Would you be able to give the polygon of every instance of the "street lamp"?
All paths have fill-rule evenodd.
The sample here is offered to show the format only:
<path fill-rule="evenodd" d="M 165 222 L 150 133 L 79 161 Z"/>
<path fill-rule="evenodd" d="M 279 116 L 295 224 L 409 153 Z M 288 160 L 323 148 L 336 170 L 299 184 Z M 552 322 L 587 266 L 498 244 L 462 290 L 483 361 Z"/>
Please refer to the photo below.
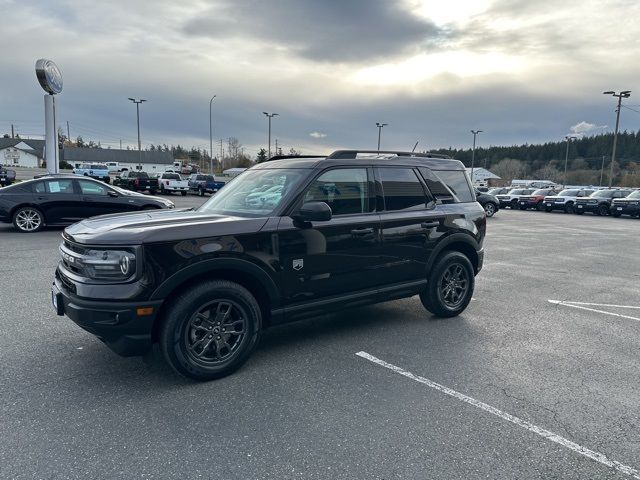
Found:
<path fill-rule="evenodd" d="M 129 100 L 136 104 L 137 122 L 138 145 L 139 155 L 139 170 L 142 170 L 142 161 L 141 148 L 140 131 L 140 127 L 139 106 L 140 104 L 147 101 L 147 100 L 143 99 L 137 100 L 133 98 L 129 97 L 128 100 Z"/>
<path fill-rule="evenodd" d="M 376 125 L 378 129 L 378 138 L 377 149 L 378 153 L 380 152 L 381 136 L 381 129 L 389 124 L 376 122 Z"/>
<path fill-rule="evenodd" d="M 481 130 L 470 130 L 473 135 L 473 146 L 472 153 L 471 172 L 471 176 L 470 174 L 472 185 L 474 181 L 473 178 L 474 166 L 475 158 L 476 138 L 478 134 L 484 132 Z"/>
<path fill-rule="evenodd" d="M 622 98 L 629 98 L 631 91 L 622 91 L 619 93 L 612 91 L 606 91 L 602 93 L 606 95 L 611 95 L 618 98 L 616 113 L 616 122 L 612 154 L 610 173 L 609 183 L 609 187 L 613 186 L 612 185 L 613 175 L 613 168 L 615 160 L 617 141 L 621 104 Z"/>
<path fill-rule="evenodd" d="M 563 182 L 565 187 L 567 183 L 567 166 L 568 162 L 569 144 L 571 140 L 576 140 L 576 137 L 571 135 L 565 135 L 566 143 L 566 151 L 565 158 L 564 171 Z"/>
<path fill-rule="evenodd" d="M 264 112 L 262 113 L 268 117 L 268 156 L 270 159 L 271 155 L 271 119 L 274 117 L 280 115 L 277 113 L 272 113 Z"/>
<path fill-rule="evenodd" d="M 210 152 L 209 150 L 210 156 L 210 163 L 211 173 L 212 175 L 214 170 L 213 165 L 213 160 L 212 139 L 212 104 L 213 100 L 217 97 L 214 94 L 210 100 L 210 112 L 209 118 L 210 122 Z"/>

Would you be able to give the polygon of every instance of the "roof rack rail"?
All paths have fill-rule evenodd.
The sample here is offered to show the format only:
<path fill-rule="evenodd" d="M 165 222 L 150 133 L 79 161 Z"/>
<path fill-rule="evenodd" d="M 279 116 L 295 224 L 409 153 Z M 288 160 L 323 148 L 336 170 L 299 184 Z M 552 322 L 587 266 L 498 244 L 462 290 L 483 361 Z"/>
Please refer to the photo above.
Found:
<path fill-rule="evenodd" d="M 413 157 L 440 158 L 443 159 L 451 159 L 451 157 L 447 155 L 428 152 L 421 153 L 404 151 L 360 150 L 336 150 L 327 157 L 329 159 L 346 159 L 357 158 L 357 155 L 361 153 L 381 155 L 391 155 Z"/>
<path fill-rule="evenodd" d="M 323 158 L 327 155 L 306 155 L 298 154 L 296 155 L 275 155 L 270 157 L 259 163 L 263 163 L 271 161 L 284 159 L 303 158 Z"/>

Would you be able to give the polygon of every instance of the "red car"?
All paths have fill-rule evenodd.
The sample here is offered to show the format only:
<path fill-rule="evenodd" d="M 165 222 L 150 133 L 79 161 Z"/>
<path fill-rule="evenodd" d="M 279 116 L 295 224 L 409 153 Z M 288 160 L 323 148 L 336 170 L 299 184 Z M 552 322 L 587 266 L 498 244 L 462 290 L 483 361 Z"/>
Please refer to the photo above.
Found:
<path fill-rule="evenodd" d="M 549 188 L 535 190 L 530 196 L 524 196 L 519 199 L 519 207 L 522 211 L 531 208 L 536 209 L 541 212 L 544 208 L 543 200 L 547 195 L 553 195 L 557 192 L 553 189 Z"/>

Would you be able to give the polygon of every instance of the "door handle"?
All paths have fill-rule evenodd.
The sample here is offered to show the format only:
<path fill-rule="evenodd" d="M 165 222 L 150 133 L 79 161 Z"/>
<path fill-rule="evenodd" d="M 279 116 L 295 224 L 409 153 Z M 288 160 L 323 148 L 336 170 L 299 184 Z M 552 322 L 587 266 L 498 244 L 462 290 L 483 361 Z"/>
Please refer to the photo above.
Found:
<path fill-rule="evenodd" d="M 375 233 L 373 228 L 363 228 L 361 229 L 357 229 L 351 230 L 351 234 L 355 236 L 362 236 Z"/>
<path fill-rule="evenodd" d="M 441 224 L 440 223 L 439 221 L 433 221 L 431 222 L 425 222 L 421 223 L 421 227 L 425 229 L 429 229 L 432 228 L 437 227 Z"/>

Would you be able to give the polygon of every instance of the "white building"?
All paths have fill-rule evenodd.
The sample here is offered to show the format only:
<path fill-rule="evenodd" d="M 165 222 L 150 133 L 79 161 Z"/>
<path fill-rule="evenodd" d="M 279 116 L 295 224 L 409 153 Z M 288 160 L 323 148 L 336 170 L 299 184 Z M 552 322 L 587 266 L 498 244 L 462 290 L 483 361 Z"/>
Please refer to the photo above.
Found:
<path fill-rule="evenodd" d="M 474 185 L 479 184 L 488 184 L 490 179 L 495 179 L 500 180 L 501 178 L 488 170 L 484 168 L 478 167 L 473 167 L 473 177 L 471 180 Z M 471 168 L 466 168 L 468 174 L 471 178 Z"/>
<path fill-rule="evenodd" d="M 76 167 L 83 163 L 97 163 L 118 162 L 119 169 L 140 170 L 150 173 L 163 172 L 168 168 L 173 168 L 174 160 L 171 152 L 155 151 L 145 151 L 112 149 L 92 148 L 69 148 L 65 147 L 62 152 L 61 159 Z"/>
<path fill-rule="evenodd" d="M 15 138 L 0 138 L 0 164 L 10 167 L 22 167 L 33 168 L 42 167 L 44 142 L 43 140 L 35 140 Z"/>

